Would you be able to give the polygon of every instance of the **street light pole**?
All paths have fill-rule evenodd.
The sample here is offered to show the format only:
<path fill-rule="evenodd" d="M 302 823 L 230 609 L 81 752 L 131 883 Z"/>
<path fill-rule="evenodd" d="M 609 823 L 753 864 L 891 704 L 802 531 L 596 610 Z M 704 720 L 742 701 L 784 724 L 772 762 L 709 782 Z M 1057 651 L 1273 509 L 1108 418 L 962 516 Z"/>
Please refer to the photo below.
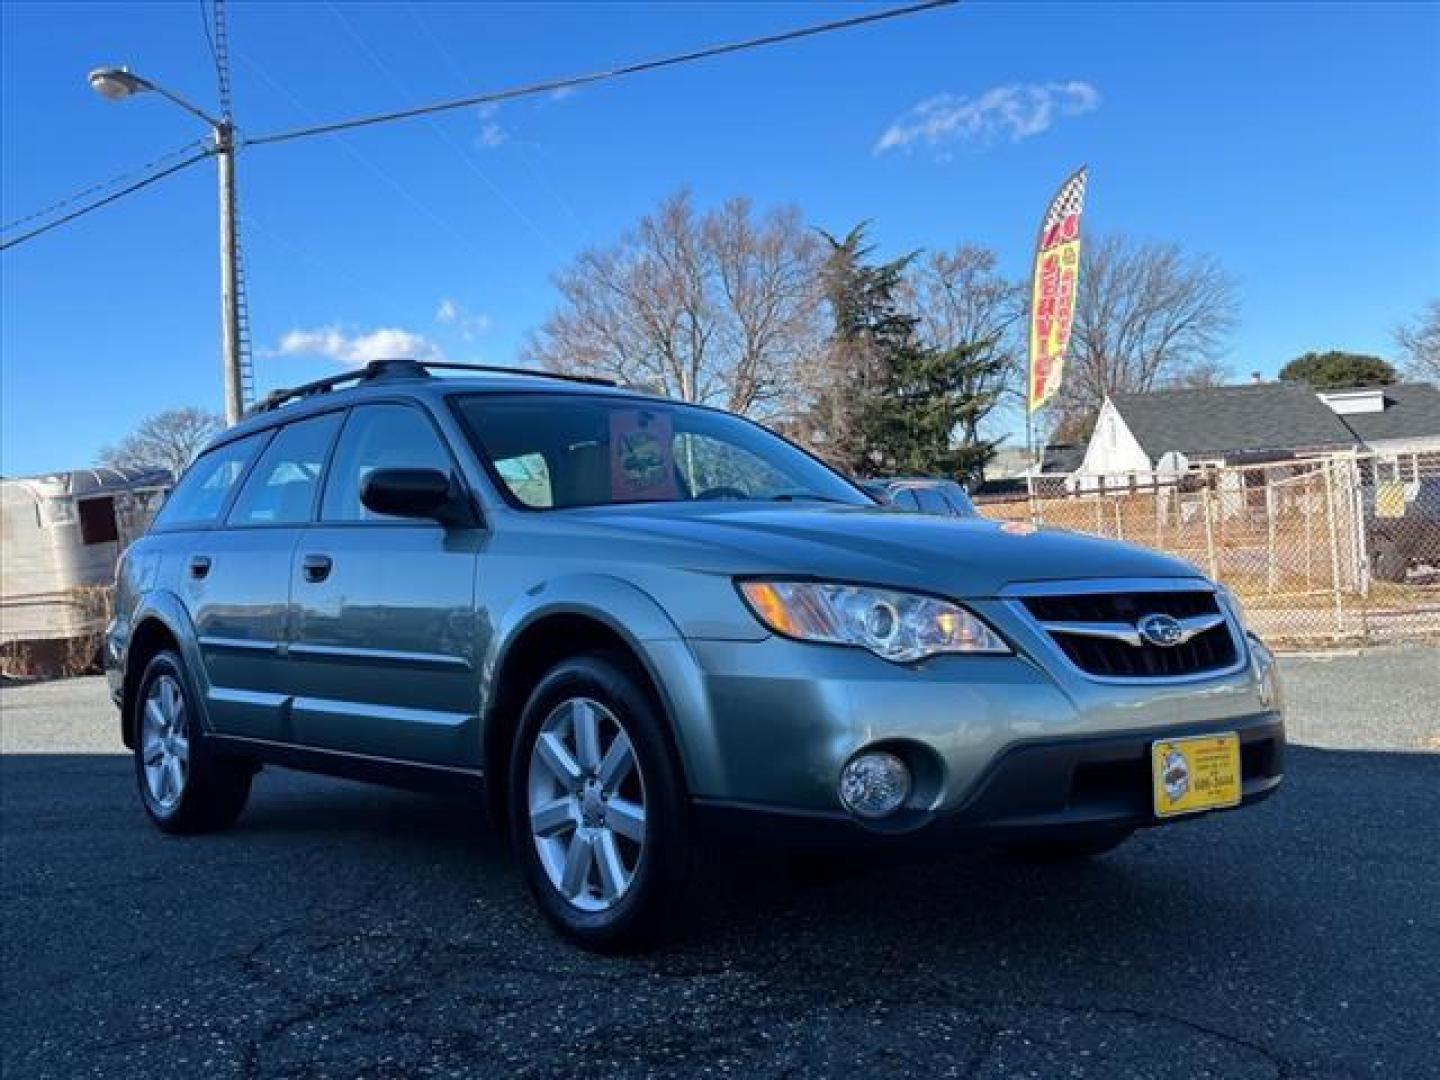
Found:
<path fill-rule="evenodd" d="M 240 367 L 239 314 L 237 283 L 237 248 L 236 244 L 234 158 L 234 129 L 228 121 L 215 125 L 214 137 L 218 176 L 220 248 L 222 356 L 225 416 L 227 427 L 238 423 L 243 413 L 243 392 Z"/>
<path fill-rule="evenodd" d="M 228 119 L 217 119 L 171 91 L 122 67 L 94 69 L 89 76 L 90 86 L 107 100 L 122 100 L 139 93 L 154 92 L 195 116 L 211 128 L 213 153 L 217 161 L 219 205 L 219 236 L 221 283 L 222 371 L 225 421 L 231 427 L 240 420 L 243 412 L 243 390 L 240 366 L 241 361 L 236 230 L 234 160 L 235 150 L 234 127 Z"/>

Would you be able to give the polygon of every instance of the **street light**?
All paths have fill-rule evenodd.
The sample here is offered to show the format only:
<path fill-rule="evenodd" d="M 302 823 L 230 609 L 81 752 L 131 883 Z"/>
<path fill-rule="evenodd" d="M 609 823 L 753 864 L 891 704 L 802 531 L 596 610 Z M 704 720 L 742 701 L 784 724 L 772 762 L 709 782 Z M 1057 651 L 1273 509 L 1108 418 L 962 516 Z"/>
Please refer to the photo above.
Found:
<path fill-rule="evenodd" d="M 226 423 L 237 424 L 243 411 L 242 384 L 240 376 L 239 316 L 236 286 L 237 272 L 234 167 L 234 129 L 229 119 L 217 119 L 178 95 L 122 66 L 97 68 L 89 73 L 88 81 L 94 91 L 106 100 L 119 101 L 146 92 L 154 92 L 198 118 L 210 127 L 218 169 L 219 196 L 222 330 L 222 364 Z"/>

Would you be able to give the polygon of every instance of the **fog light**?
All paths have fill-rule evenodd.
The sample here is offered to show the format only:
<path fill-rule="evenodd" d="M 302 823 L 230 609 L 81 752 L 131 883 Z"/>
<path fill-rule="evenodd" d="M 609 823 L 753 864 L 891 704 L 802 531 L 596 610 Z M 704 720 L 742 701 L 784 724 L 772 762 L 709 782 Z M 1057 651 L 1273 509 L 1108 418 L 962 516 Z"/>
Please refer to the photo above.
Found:
<path fill-rule="evenodd" d="M 874 819 L 886 816 L 898 810 L 908 798 L 912 787 L 910 770 L 900 758 L 888 752 L 868 751 L 851 758 L 842 771 L 839 786 L 840 799 L 848 810 L 861 817 Z"/>

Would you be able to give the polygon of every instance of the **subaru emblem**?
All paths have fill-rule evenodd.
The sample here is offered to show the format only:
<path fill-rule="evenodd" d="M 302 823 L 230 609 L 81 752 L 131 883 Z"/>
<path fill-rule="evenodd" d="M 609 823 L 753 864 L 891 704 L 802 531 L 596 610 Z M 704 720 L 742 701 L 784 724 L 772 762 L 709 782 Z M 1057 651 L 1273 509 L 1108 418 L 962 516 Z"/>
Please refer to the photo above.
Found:
<path fill-rule="evenodd" d="M 1144 616 L 1136 624 L 1137 632 L 1143 641 L 1155 646 L 1168 648 L 1180 644 L 1184 636 L 1184 630 L 1179 620 L 1167 614 L 1156 613 Z"/>

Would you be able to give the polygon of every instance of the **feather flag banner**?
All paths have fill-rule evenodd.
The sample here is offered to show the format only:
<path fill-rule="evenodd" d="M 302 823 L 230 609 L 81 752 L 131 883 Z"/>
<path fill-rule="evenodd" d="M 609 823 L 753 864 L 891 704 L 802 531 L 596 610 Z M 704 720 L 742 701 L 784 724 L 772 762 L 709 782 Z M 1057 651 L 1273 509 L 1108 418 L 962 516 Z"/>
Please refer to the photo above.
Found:
<path fill-rule="evenodd" d="M 1080 263 L 1080 224 L 1088 173 L 1083 167 L 1063 183 L 1047 209 L 1038 236 L 1033 272 L 1030 320 L 1027 408 L 1031 414 L 1043 407 L 1058 390 L 1063 376 L 1064 362 L 1074 320 Z"/>

